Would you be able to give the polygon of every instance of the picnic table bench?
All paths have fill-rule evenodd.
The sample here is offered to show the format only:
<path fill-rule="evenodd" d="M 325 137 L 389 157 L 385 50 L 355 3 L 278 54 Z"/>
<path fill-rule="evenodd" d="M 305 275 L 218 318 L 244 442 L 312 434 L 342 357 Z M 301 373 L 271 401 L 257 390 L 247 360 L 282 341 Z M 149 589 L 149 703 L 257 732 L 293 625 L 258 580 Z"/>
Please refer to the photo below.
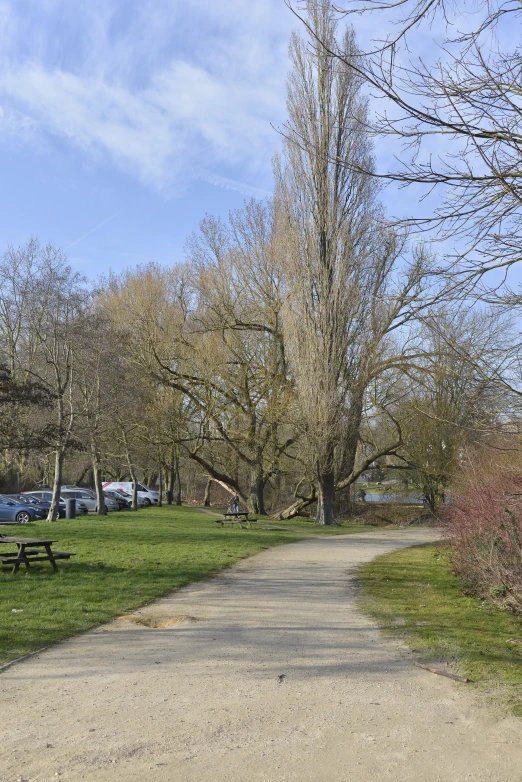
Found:
<path fill-rule="evenodd" d="M 13 545 L 17 545 L 17 551 L 3 554 L 0 554 L 0 565 L 13 565 L 12 575 L 17 573 L 21 564 L 25 564 L 26 568 L 30 568 L 32 563 L 44 561 L 49 561 L 56 572 L 58 568 L 55 560 L 64 559 L 68 559 L 76 554 L 53 551 L 51 546 L 57 540 L 9 537 L 0 535 L 0 544 Z"/>
<path fill-rule="evenodd" d="M 250 529 L 252 523 L 256 523 L 258 519 L 249 518 L 249 512 L 225 512 L 222 519 L 217 519 L 216 523 L 220 524 L 223 528 L 227 522 L 231 525 L 238 524 L 241 529 L 243 529 L 243 523 Z"/>

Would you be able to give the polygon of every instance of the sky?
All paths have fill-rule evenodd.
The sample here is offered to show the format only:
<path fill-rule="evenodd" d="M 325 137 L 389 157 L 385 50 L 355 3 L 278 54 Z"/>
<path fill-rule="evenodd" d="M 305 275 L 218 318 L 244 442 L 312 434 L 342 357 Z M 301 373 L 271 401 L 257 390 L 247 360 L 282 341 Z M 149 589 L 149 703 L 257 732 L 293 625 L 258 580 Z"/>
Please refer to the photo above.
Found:
<path fill-rule="evenodd" d="M 297 22 L 280 0 L 190 0 L 36 0 L 0 0 L 0 132 L 1 200 L 0 249 L 25 242 L 33 234 L 66 249 L 72 263 L 88 277 L 151 260 L 166 263 L 181 261 L 185 239 L 206 213 L 226 214 L 252 196 L 265 197 L 272 188 L 271 159 L 281 140 L 276 130 L 285 117 L 285 82 L 289 33 Z"/>
<path fill-rule="evenodd" d="M 278 129 L 285 120 L 285 81 L 289 66 L 287 51 L 291 31 L 301 26 L 281 0 L 123 0 L 0 0 L 0 253 L 8 244 L 21 245 L 33 235 L 64 248 L 76 269 L 90 278 L 152 260 L 166 265 L 183 259 L 183 243 L 207 212 L 225 216 L 249 197 L 265 197 L 272 189 L 271 158 L 282 142 Z M 416 194 L 387 191 L 382 198 L 394 215 L 413 211 Z M 379 36 L 374 18 L 352 17 L 360 41 Z M 395 152 L 381 144 L 377 151 L 379 165 L 385 169 Z M 424 53 L 434 30 L 415 33 L 416 46 Z"/>

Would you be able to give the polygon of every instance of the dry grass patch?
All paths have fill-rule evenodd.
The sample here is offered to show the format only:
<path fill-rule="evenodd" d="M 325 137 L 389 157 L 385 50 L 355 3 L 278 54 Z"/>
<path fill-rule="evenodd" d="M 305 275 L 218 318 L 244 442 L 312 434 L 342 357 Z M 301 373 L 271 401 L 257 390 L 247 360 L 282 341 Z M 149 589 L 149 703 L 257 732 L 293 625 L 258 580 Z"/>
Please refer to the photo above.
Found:
<path fill-rule="evenodd" d="M 157 616 L 150 616 L 136 614 L 119 617 L 120 619 L 138 625 L 151 629 L 166 629 L 189 623 L 193 624 L 199 621 L 196 617 L 185 615 L 181 615 L 173 617 Z"/>

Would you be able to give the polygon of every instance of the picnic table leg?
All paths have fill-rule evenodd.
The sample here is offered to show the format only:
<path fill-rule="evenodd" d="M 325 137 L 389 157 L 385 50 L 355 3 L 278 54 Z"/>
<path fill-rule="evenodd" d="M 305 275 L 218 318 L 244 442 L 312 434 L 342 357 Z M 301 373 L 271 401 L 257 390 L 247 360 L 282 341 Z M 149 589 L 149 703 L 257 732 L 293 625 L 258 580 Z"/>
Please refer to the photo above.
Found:
<path fill-rule="evenodd" d="M 20 567 L 20 564 L 24 563 L 29 570 L 31 566 L 30 563 L 25 553 L 25 544 L 18 544 L 18 553 L 17 560 L 13 567 L 12 573 L 13 575 L 17 573 Z"/>
<path fill-rule="evenodd" d="M 51 545 L 49 544 L 45 544 L 45 548 L 52 566 L 55 571 L 59 571 L 51 549 Z"/>

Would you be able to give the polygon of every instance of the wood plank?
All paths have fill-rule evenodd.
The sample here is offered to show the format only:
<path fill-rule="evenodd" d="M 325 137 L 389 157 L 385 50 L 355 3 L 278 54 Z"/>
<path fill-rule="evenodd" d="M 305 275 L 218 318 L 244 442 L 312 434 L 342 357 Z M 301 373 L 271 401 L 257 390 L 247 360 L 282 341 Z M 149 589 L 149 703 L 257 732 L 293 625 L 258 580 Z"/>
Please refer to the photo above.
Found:
<path fill-rule="evenodd" d="M 5 536 L 7 537 L 0 537 L 0 543 L 14 543 L 18 545 L 41 546 L 58 542 L 56 539 L 49 539 L 41 540 L 43 539 L 25 538 L 11 537 Z"/>
<path fill-rule="evenodd" d="M 44 551 L 35 556 L 27 557 L 28 562 L 43 561 L 51 559 L 67 559 L 77 554 L 72 553 L 58 552 L 52 552 L 51 556 L 47 555 Z M 14 562 L 24 563 L 25 559 L 20 559 L 16 553 L 8 557 L 6 556 L 0 556 L 0 563 L 12 564 Z"/>

